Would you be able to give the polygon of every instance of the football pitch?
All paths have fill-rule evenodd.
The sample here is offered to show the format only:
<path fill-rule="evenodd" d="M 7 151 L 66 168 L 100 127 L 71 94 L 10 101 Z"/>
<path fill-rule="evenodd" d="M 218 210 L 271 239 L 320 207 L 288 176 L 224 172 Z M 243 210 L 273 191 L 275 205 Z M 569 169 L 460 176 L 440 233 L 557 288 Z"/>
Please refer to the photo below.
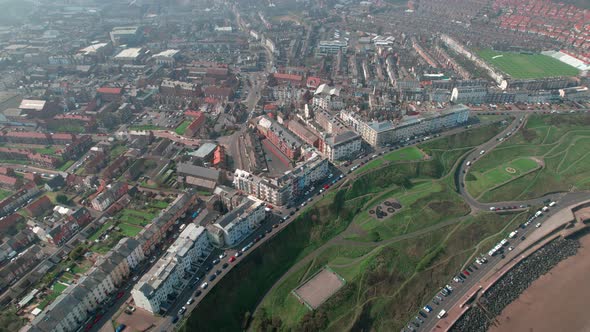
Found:
<path fill-rule="evenodd" d="M 476 52 L 481 58 L 494 67 L 516 79 L 528 79 L 563 76 L 576 76 L 579 72 L 577 69 L 549 56 L 538 54 L 525 54 L 513 52 L 501 52 L 490 49 L 483 49 Z"/>

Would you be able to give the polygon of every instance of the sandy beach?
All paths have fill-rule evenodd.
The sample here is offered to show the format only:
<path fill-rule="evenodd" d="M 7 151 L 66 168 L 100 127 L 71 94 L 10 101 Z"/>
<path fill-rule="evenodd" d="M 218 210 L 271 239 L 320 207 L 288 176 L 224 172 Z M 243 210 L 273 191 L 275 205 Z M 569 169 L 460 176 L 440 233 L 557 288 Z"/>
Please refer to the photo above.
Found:
<path fill-rule="evenodd" d="M 554 269 L 534 282 L 519 298 L 508 306 L 497 319 L 497 325 L 490 328 L 489 332 L 513 332 L 517 331 L 538 332 L 550 332 L 563 331 L 574 332 L 579 331 L 590 332 L 590 314 L 586 307 L 590 301 L 590 235 L 586 235 L 580 239 L 581 246 L 577 255 L 560 262 Z"/>

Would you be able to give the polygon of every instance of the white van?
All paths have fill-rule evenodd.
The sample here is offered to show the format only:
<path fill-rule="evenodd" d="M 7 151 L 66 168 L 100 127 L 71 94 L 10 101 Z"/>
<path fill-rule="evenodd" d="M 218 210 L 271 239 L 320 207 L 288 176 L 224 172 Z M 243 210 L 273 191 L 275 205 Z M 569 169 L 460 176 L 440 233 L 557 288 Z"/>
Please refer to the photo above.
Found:
<path fill-rule="evenodd" d="M 443 310 L 441 310 L 437 316 L 438 319 L 441 319 L 446 316 L 446 312 L 443 308 Z"/>
<path fill-rule="evenodd" d="M 549 204 L 549 207 L 552 207 L 556 205 L 556 203 L 557 202 L 553 201 Z"/>
<path fill-rule="evenodd" d="M 466 166 L 470 166 L 471 165 L 471 161 L 468 161 L 466 164 Z"/>

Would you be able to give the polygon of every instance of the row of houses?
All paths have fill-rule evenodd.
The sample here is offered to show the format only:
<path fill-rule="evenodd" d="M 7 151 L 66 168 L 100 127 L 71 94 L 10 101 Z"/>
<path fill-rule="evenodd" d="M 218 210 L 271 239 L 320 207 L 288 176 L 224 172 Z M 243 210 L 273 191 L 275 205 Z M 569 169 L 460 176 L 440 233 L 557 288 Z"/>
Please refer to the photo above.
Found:
<path fill-rule="evenodd" d="M 108 253 L 99 259 L 91 269 L 74 284 L 69 286 L 26 327 L 24 331 L 39 332 L 66 332 L 78 330 L 88 319 L 92 318 L 97 310 L 106 306 L 116 291 L 123 283 L 137 265 L 145 258 L 139 241 L 129 238 L 124 238 Z"/>
<path fill-rule="evenodd" d="M 196 190 L 189 189 L 187 193 L 182 193 L 147 226 L 134 238 L 124 238 L 111 250 L 97 261 L 95 265 L 75 284 L 70 286 L 26 327 L 25 331 L 62 332 L 76 331 L 90 318 L 94 316 L 95 312 L 112 300 L 114 294 L 130 274 L 153 250 L 156 244 L 160 243 L 169 229 L 195 202 L 197 197 Z M 176 250 L 182 246 L 171 247 L 169 253 Z"/>

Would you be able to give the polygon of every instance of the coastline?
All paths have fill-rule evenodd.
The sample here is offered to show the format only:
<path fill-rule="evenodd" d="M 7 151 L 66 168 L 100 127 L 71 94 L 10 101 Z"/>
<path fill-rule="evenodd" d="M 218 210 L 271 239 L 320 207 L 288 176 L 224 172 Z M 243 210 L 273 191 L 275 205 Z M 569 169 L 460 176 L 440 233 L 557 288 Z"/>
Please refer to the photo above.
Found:
<path fill-rule="evenodd" d="M 586 234 L 578 239 L 581 245 L 577 254 L 560 262 L 548 273 L 535 280 L 526 291 L 504 309 L 501 315 L 496 318 L 496 323 L 489 328 L 489 332 L 505 332 L 520 331 L 539 332 L 562 331 L 590 331 L 590 316 L 586 312 L 587 300 L 590 296 L 590 286 L 587 276 L 590 271 L 590 234 Z"/>

